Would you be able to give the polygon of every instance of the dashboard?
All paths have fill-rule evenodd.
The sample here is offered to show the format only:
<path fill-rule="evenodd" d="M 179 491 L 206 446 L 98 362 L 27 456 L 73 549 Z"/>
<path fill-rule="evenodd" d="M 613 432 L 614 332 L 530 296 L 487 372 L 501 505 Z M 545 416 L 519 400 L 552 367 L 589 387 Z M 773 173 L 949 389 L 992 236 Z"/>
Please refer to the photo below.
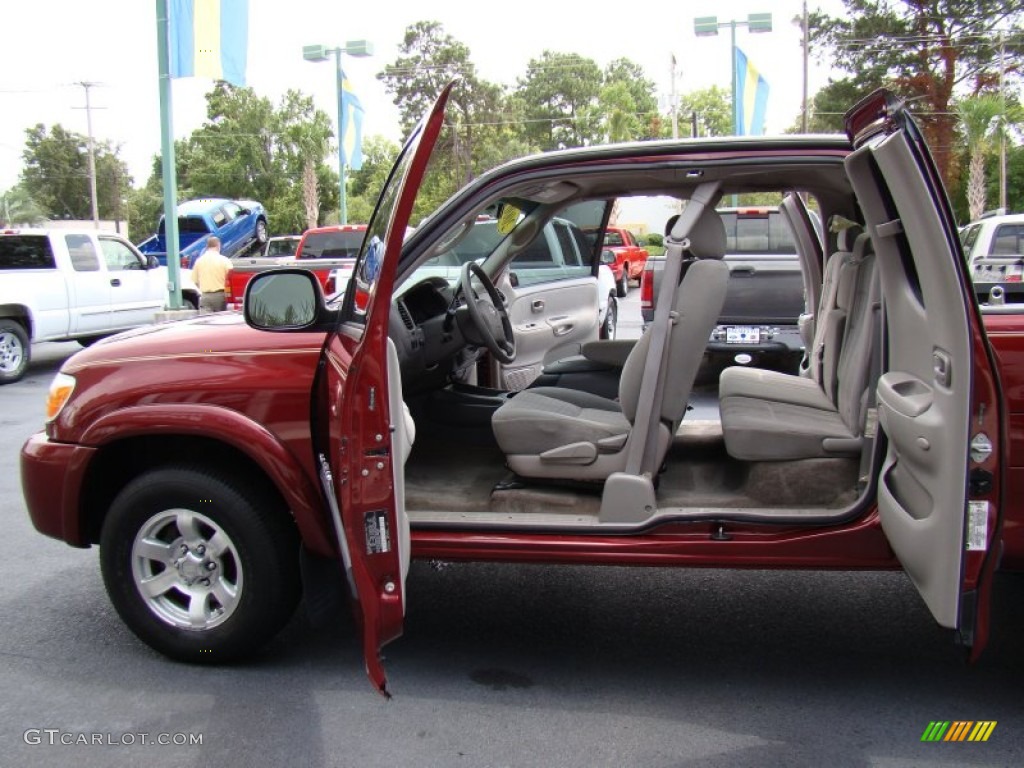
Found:
<path fill-rule="evenodd" d="M 459 307 L 454 307 L 455 293 L 445 278 L 435 276 L 424 279 L 403 292 L 392 304 L 389 326 L 389 334 L 396 347 L 402 373 L 403 390 L 407 395 L 443 387 L 448 381 L 451 374 L 476 361 L 476 351 L 468 349 L 456 315 Z M 449 312 L 453 307 L 457 312 Z"/>

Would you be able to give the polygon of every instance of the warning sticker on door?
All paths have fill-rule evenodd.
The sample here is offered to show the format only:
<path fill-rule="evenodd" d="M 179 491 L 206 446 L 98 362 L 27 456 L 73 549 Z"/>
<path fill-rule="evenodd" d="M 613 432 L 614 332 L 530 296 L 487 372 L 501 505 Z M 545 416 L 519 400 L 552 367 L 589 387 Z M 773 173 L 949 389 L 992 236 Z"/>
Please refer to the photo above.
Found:
<path fill-rule="evenodd" d="M 368 554 L 386 553 L 391 550 L 390 534 L 385 509 L 366 513 L 364 519 L 364 523 L 366 542 L 366 550 Z"/>
<path fill-rule="evenodd" d="M 966 551 L 984 551 L 987 547 L 987 540 L 989 505 L 989 501 L 968 501 L 968 513 Z"/>

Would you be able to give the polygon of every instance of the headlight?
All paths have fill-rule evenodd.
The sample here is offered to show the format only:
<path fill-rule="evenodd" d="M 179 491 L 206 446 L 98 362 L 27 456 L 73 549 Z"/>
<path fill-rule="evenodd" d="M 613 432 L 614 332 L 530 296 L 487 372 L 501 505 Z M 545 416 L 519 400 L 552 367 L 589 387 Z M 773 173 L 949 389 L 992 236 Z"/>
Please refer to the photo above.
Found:
<path fill-rule="evenodd" d="M 73 377 L 63 373 L 57 373 L 49 388 L 46 401 L 46 422 L 51 422 L 56 418 L 72 395 L 76 382 Z"/>

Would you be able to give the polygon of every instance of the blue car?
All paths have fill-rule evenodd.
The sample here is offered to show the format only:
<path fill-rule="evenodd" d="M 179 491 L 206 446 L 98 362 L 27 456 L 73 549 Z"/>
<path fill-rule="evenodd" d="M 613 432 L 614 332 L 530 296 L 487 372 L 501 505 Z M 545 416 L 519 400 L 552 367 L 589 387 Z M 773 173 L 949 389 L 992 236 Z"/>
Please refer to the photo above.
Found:
<path fill-rule="evenodd" d="M 221 252 L 230 257 L 242 256 L 254 248 L 261 249 L 268 239 L 267 215 L 264 206 L 260 202 L 249 200 L 231 200 L 220 198 L 202 198 L 178 204 L 179 255 L 182 268 L 190 268 L 196 259 L 204 250 L 209 237 L 216 236 L 221 240 Z M 138 244 L 139 251 L 154 255 L 162 265 L 166 265 L 166 246 L 164 217 L 160 218 L 157 234 Z"/>

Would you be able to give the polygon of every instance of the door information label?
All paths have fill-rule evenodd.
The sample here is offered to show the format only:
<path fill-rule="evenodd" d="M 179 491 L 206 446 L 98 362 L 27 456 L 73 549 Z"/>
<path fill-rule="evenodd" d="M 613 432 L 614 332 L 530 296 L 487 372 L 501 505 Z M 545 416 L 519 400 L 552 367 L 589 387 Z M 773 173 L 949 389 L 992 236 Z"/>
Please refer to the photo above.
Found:
<path fill-rule="evenodd" d="M 968 517 L 966 551 L 984 551 L 987 547 L 987 537 L 989 502 L 985 501 L 968 501 Z"/>
<path fill-rule="evenodd" d="M 391 551 L 391 544 L 386 513 L 383 509 L 366 513 L 364 519 L 366 543 L 366 550 L 368 554 L 385 553 Z"/>

